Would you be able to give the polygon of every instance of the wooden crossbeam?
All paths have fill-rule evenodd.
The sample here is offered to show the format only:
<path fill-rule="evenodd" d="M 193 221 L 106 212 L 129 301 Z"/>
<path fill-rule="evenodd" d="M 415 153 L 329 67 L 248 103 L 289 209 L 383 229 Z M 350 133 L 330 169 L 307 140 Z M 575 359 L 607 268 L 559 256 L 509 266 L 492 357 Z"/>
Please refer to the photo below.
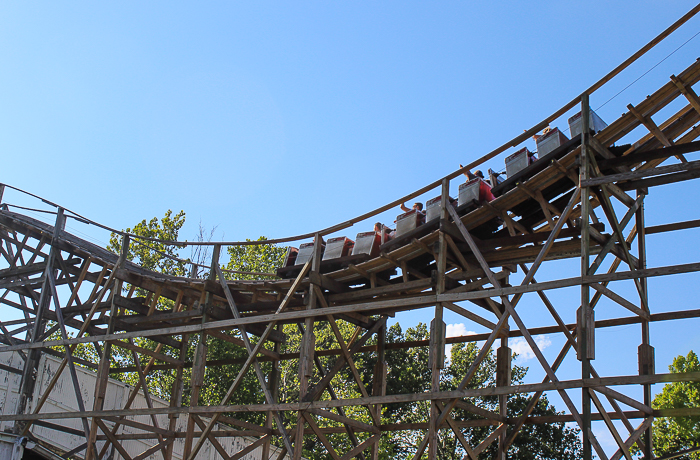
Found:
<path fill-rule="evenodd" d="M 661 166 L 651 169 L 638 170 L 630 172 L 609 175 L 600 177 L 592 178 L 582 182 L 582 186 L 586 187 L 607 184 L 630 180 L 640 179 L 653 176 L 657 176 L 686 171 L 695 171 L 700 170 L 700 160 L 675 165 Z"/>
<path fill-rule="evenodd" d="M 656 138 L 660 143 L 666 147 L 671 147 L 673 143 L 663 132 L 649 116 L 646 117 L 640 112 L 631 104 L 628 104 L 627 107 L 630 111 Z M 688 161 L 685 158 L 681 153 L 675 156 L 684 163 Z"/>
<path fill-rule="evenodd" d="M 655 160 L 665 159 L 675 155 L 696 152 L 700 150 L 700 141 L 692 142 L 677 142 L 674 146 L 639 152 L 633 152 L 627 155 L 607 160 L 599 160 L 598 165 L 602 168 L 606 168 L 621 165 L 633 165 Z"/>
<path fill-rule="evenodd" d="M 688 100 L 692 107 L 700 114 L 700 99 L 695 92 L 692 87 L 683 83 L 681 79 L 674 75 L 671 75 L 670 79 L 676 86 L 680 91 Z"/>
<path fill-rule="evenodd" d="M 254 347 L 250 344 L 245 327 L 240 328 L 245 347 L 248 353 L 248 357 L 222 400 L 225 405 L 231 398 L 238 387 L 242 383 L 244 375 L 252 363 L 259 381 L 262 387 L 267 401 L 271 402 L 272 398 L 256 357 L 277 322 L 272 320 L 267 326 L 264 332 Z M 286 307 L 303 279 L 311 268 L 310 260 L 303 267 L 275 314 L 280 314 Z M 232 312 L 235 318 L 239 319 L 240 315 L 218 263 L 213 267 L 223 289 Z M 197 443 L 189 454 L 189 460 L 194 460 L 216 422 L 219 414 L 215 414 L 204 429 Z M 289 437 L 284 429 L 284 425 L 280 413 L 276 412 L 278 426 L 281 431 L 285 445 L 289 451 L 293 451 Z"/>
<path fill-rule="evenodd" d="M 626 447 L 628 448 L 632 446 L 636 440 L 640 438 L 643 433 L 650 427 L 653 421 L 653 417 L 647 417 L 639 426 L 629 437 L 625 442 Z M 619 450 L 609 459 L 612 460 L 618 460 L 622 457 L 623 453 Z"/>

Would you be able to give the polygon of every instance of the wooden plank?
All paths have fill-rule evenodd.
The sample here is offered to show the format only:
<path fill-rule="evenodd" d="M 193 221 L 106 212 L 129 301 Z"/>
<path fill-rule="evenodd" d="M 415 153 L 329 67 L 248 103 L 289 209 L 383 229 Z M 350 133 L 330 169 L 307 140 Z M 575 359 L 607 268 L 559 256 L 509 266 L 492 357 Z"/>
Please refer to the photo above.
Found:
<path fill-rule="evenodd" d="M 117 439 L 114 436 L 109 429 L 105 425 L 100 418 L 92 418 L 109 440 L 116 449 L 125 460 L 133 460 L 132 458 Z M 90 449 L 87 450 L 90 452 Z"/>
<path fill-rule="evenodd" d="M 338 282 L 327 276 L 320 273 L 314 272 L 309 272 L 309 279 L 312 284 L 318 285 L 331 292 L 336 293 L 341 293 L 350 291 L 349 287 L 343 284 Z"/>
<path fill-rule="evenodd" d="M 243 348 L 245 347 L 243 340 L 237 338 L 224 333 L 220 331 L 211 330 L 207 331 L 208 335 L 216 338 L 239 346 Z M 273 359 L 279 359 L 279 354 L 276 353 L 263 347 L 258 350 L 261 355 L 267 356 Z"/>
<path fill-rule="evenodd" d="M 458 260 L 461 266 L 464 271 L 468 271 L 471 269 L 471 265 L 467 262 L 462 253 L 452 238 L 447 232 L 444 235 L 447 243 L 452 252 Z"/>
<path fill-rule="evenodd" d="M 336 361 L 329 371 L 327 373 L 308 393 L 307 399 L 311 401 L 315 400 L 322 395 L 323 391 L 330 383 L 337 372 L 345 366 L 345 360 L 343 356 L 341 356 Z M 350 355 L 356 353 L 378 329 L 382 327 L 386 322 L 386 317 L 382 317 L 381 319 L 377 320 L 373 326 L 360 338 L 354 341 L 348 350 Z M 324 312 L 333 309 L 332 308 L 323 309 Z"/>
<path fill-rule="evenodd" d="M 506 422 L 506 418 L 497 413 L 482 408 L 462 400 L 457 400 L 454 406 L 480 416 L 503 423 Z"/>
<path fill-rule="evenodd" d="M 240 327 L 241 333 L 248 356 L 243 366 L 234 380 L 222 401 L 224 403 L 228 402 L 233 395 L 237 388 L 242 382 L 245 374 L 251 364 L 254 366 L 258 380 L 263 390 L 267 403 L 272 402 L 272 397 L 266 385 L 265 380 L 256 357 L 257 353 L 262 347 L 272 329 L 277 322 L 273 321 L 268 324 L 265 331 L 256 344 L 255 347 L 251 347 L 246 331 L 244 327 Z M 217 262 L 214 266 L 218 278 L 226 295 L 226 297 L 235 319 L 240 319 L 240 315 L 237 309 L 234 301 L 225 279 Z M 287 305 L 296 288 L 312 265 L 308 261 L 304 266 L 284 299 L 275 315 L 281 314 L 281 312 Z M 213 428 L 216 421 L 220 414 L 215 414 L 203 430 L 203 434 L 199 439 L 197 443 L 188 457 L 190 460 L 194 459 L 204 443 L 205 439 Z M 292 447 L 282 421 L 280 414 L 275 412 L 279 429 L 282 431 L 282 435 L 285 445 L 288 450 L 292 451 Z"/>
<path fill-rule="evenodd" d="M 680 91 L 688 100 L 692 107 L 700 114 L 700 99 L 694 91 L 692 86 L 686 86 L 679 78 L 674 75 L 671 75 L 670 79 L 676 86 Z"/>
<path fill-rule="evenodd" d="M 627 460 L 633 460 L 629 451 L 629 449 L 624 443 L 622 439 L 607 412 L 597 396 L 593 390 L 588 389 L 588 393 L 597 408 L 599 413 L 602 417 L 609 431 L 612 435 L 615 441 L 624 455 Z"/>
<path fill-rule="evenodd" d="M 1 352 L 96 342 L 126 339 L 130 338 L 187 333 L 196 333 L 212 329 L 217 330 L 230 329 L 240 324 L 268 323 L 272 321 L 291 321 L 312 316 L 332 314 L 342 314 L 347 311 L 369 311 L 385 308 L 426 306 L 440 302 L 453 302 L 533 292 L 599 282 L 617 281 L 638 278 L 653 277 L 700 271 L 700 263 L 693 263 L 607 274 L 568 278 L 547 282 L 541 282 L 534 285 L 509 287 L 464 293 L 422 296 L 401 300 L 391 300 L 331 307 L 320 312 L 295 311 L 273 315 L 263 315 L 238 319 L 215 321 L 200 325 L 183 326 L 135 332 L 112 334 L 97 337 L 89 336 L 64 340 L 29 343 L 13 346 L 0 347 Z"/>
<path fill-rule="evenodd" d="M 379 441 L 381 434 L 375 434 L 366 440 L 356 447 L 351 450 L 341 457 L 341 460 L 349 460 L 361 453 L 371 445 L 374 443 Z"/>
<path fill-rule="evenodd" d="M 632 114 L 659 140 L 665 147 L 669 147 L 673 145 L 669 139 L 666 136 L 658 127 L 651 118 L 650 116 L 646 117 L 631 104 L 628 104 L 627 107 Z"/>
<path fill-rule="evenodd" d="M 153 408 L 153 404 L 152 401 L 146 380 L 145 374 L 142 368 L 141 363 L 136 351 L 131 350 L 133 359 L 138 372 L 139 379 L 146 403 L 148 408 Z M 166 448 L 163 444 L 164 439 L 162 435 L 159 434 L 158 438 L 159 444 L 161 446 L 163 457 L 166 458 L 167 456 Z M 157 417 L 155 415 L 151 415 L 151 420 L 155 428 L 160 428 Z"/>
<path fill-rule="evenodd" d="M 700 227 L 700 219 L 696 220 L 686 221 L 647 227 L 645 228 L 645 232 L 647 235 L 651 234 L 668 232 L 673 231 Z"/>
<path fill-rule="evenodd" d="M 293 411 L 302 409 L 307 410 L 374 404 L 403 403 L 432 400 L 446 400 L 466 398 L 480 398 L 505 394 L 531 393 L 538 391 L 554 391 L 592 387 L 651 384 L 692 381 L 700 381 L 700 372 L 672 374 L 636 375 L 594 378 L 531 384 L 503 387 L 495 387 L 412 394 L 376 396 L 341 400 L 320 400 L 312 402 L 268 404 L 209 406 L 181 407 L 165 407 L 149 409 L 112 410 L 77 412 L 50 412 L 39 414 L 10 414 L 0 415 L 0 421 L 31 420 L 39 420 L 66 419 L 86 417 L 118 417 L 123 415 L 140 416 L 155 414 L 177 414 L 190 412 L 200 415 L 213 414 L 219 412 L 265 412 L 269 410 Z M 700 416 L 700 408 L 683 408 L 681 409 L 660 409 L 653 412 L 654 417 Z"/>
<path fill-rule="evenodd" d="M 314 409 L 307 412 L 309 412 L 318 415 L 327 419 L 336 421 L 352 427 L 362 431 L 376 433 L 380 432 L 379 428 L 359 421 L 348 417 L 339 415 L 329 411 L 321 409 Z"/>
<path fill-rule="evenodd" d="M 257 440 L 238 452 L 237 452 L 229 457 L 229 460 L 237 460 L 243 457 L 249 453 L 253 451 L 258 447 L 268 441 L 269 441 L 270 437 L 269 436 L 265 436 Z"/>
<path fill-rule="evenodd" d="M 650 314 L 646 311 L 638 307 L 629 301 L 620 296 L 601 284 L 597 283 L 590 284 L 590 286 L 610 299 L 632 312 L 647 320 L 651 319 L 650 318 Z"/>
<path fill-rule="evenodd" d="M 121 425 L 125 425 L 142 430 L 165 436 L 172 436 L 176 433 L 173 431 L 142 423 L 131 420 L 127 418 L 103 417 L 103 420 L 108 420 Z"/>
<path fill-rule="evenodd" d="M 502 423 L 494 430 L 474 449 L 474 453 L 477 455 L 490 446 L 500 435 L 500 434 L 504 432 L 507 427 L 507 424 Z"/>
<path fill-rule="evenodd" d="M 583 187 L 595 186 L 617 182 L 642 178 L 646 177 L 657 176 L 673 173 L 687 171 L 697 171 L 700 167 L 700 161 L 690 162 L 658 167 L 651 169 L 638 170 L 630 172 L 615 174 L 599 177 L 589 179 L 581 182 Z M 622 183 L 621 188 L 625 185 Z"/>
<path fill-rule="evenodd" d="M 131 350 L 135 352 L 149 356 L 161 361 L 170 363 L 176 365 L 176 366 L 184 364 L 184 362 L 165 354 L 156 352 L 146 348 L 138 346 L 132 343 L 126 342 L 117 341 L 113 341 L 111 344 L 127 350 Z"/>
<path fill-rule="evenodd" d="M 677 155 L 700 151 L 700 140 L 695 142 L 677 143 L 672 146 L 640 152 L 633 152 L 627 155 L 620 157 L 598 161 L 600 168 L 606 168 L 624 165 L 634 165 L 653 160 L 664 159 Z"/>
<path fill-rule="evenodd" d="M 26 265 L 22 265 L 18 267 L 13 267 L 0 270 L 0 278 L 6 279 L 7 278 L 15 278 L 25 276 L 29 276 L 40 273 L 44 272 L 46 268 L 47 263 L 45 261 Z"/>
<path fill-rule="evenodd" d="M 451 302 L 443 302 L 444 307 L 479 324 L 492 330 L 496 328 L 496 324 L 493 323 L 470 311 Z"/>
<path fill-rule="evenodd" d="M 328 454 L 330 455 L 333 460 L 340 460 L 341 457 L 338 455 L 335 449 L 323 432 L 318 426 L 311 415 L 305 412 L 302 412 L 303 417 L 305 418 L 308 424 L 326 449 Z"/>
<path fill-rule="evenodd" d="M 619 185 L 621 190 L 629 190 L 642 189 L 648 187 L 663 185 L 700 178 L 700 172 L 696 170 L 692 170 L 690 171 L 667 174 L 660 177 L 656 177 L 631 181 Z"/>
<path fill-rule="evenodd" d="M 647 417 L 640 425 L 635 432 L 631 434 L 627 441 L 624 442 L 628 448 L 650 427 L 653 421 L 653 417 Z M 618 460 L 622 457 L 622 453 L 619 449 L 609 460 Z"/>
<path fill-rule="evenodd" d="M 159 442 L 155 445 L 146 450 L 140 454 L 133 458 L 133 460 L 143 460 L 154 454 L 156 451 L 167 448 L 168 445 L 172 443 L 175 440 L 171 438 Z"/>
<path fill-rule="evenodd" d="M 607 387 L 594 387 L 592 388 L 601 393 L 611 397 L 629 406 L 637 409 L 647 415 L 652 415 L 654 412 L 652 408 L 625 395 Z"/>
<path fill-rule="evenodd" d="M 372 274 L 369 273 L 365 270 L 353 264 L 349 264 L 348 268 L 352 271 L 356 272 L 357 273 L 368 280 L 372 281 L 373 277 Z M 382 285 L 388 285 L 391 284 L 387 281 L 381 279 L 377 279 L 377 284 Z"/>
<path fill-rule="evenodd" d="M 215 437 L 207 435 L 207 438 L 211 444 L 219 454 L 224 460 L 230 460 L 230 458 L 224 447 L 218 442 Z M 200 439 L 204 439 L 203 435 L 206 431 L 207 424 L 197 415 L 191 414 L 190 416 L 195 422 L 202 430 L 202 435 L 200 435 Z M 195 453 L 191 455 L 196 455 L 196 451 Z"/>
<path fill-rule="evenodd" d="M 408 292 L 430 288 L 435 284 L 431 278 L 426 278 L 407 282 L 387 284 L 381 287 L 357 290 L 341 294 L 331 294 L 328 298 L 329 302 L 337 303 L 366 298 L 390 294 L 394 294 L 402 292 Z"/>

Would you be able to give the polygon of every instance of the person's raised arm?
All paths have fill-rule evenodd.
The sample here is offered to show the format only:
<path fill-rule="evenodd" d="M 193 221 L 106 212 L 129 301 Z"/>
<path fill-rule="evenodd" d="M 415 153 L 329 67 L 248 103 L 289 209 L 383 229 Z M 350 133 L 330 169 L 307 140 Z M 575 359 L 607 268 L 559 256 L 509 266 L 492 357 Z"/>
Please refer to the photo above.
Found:
<path fill-rule="evenodd" d="M 471 180 L 475 178 L 474 174 L 470 173 L 472 172 L 468 170 L 465 172 L 462 173 L 467 177 L 468 180 Z M 463 168 L 462 164 L 459 164 L 460 168 Z"/>
<path fill-rule="evenodd" d="M 407 208 L 405 205 L 405 203 L 401 203 L 400 207 L 401 209 L 404 213 L 407 212 L 411 211 L 411 209 Z"/>

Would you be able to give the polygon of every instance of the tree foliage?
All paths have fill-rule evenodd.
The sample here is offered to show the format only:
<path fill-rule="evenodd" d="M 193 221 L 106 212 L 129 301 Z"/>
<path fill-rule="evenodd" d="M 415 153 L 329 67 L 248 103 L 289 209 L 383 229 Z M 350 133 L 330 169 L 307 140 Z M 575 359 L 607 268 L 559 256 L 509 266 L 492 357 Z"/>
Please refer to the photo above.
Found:
<path fill-rule="evenodd" d="M 265 273 L 274 274 L 276 269 L 282 266 L 287 247 L 278 246 L 273 244 L 260 245 L 252 245 L 230 246 L 226 248 L 229 256 L 229 261 L 225 267 L 228 270 L 244 272 L 251 272 L 254 274 L 231 274 L 232 278 L 253 280 L 256 279 L 269 279 L 259 273 Z M 263 241 L 267 239 L 265 236 L 260 236 L 257 241 Z M 247 239 L 248 243 L 253 240 Z"/>
<path fill-rule="evenodd" d="M 509 459 L 580 459 L 581 449 L 577 430 L 562 424 L 524 425 L 509 451 Z M 406 394 L 430 391 L 431 381 L 427 347 L 399 348 L 388 347 L 385 356 L 387 367 L 386 394 Z M 218 361 L 222 365 L 208 366 L 200 396 L 199 404 L 219 405 L 238 372 L 247 354 L 243 348 L 230 342 L 206 336 L 207 344 L 207 361 Z M 228 274 L 238 279 L 268 279 L 262 274 L 272 273 L 282 265 L 286 247 L 267 245 L 231 246 L 227 248 L 229 260 L 222 268 L 238 272 L 252 272 L 252 274 Z M 163 273 L 180 276 L 186 274 L 185 263 L 174 260 L 178 248 L 157 242 L 131 243 L 128 258 L 146 268 Z M 441 377 L 440 389 L 446 391 L 456 389 L 479 351 L 474 343 L 453 345 L 450 359 Z M 383 460 L 412 458 L 424 431 L 408 430 L 399 432 L 385 432 L 379 442 L 380 456 Z M 174 215 L 169 210 L 162 219 L 144 220 L 126 232 L 164 240 L 176 240 L 185 220 L 184 211 Z M 380 413 L 381 423 L 424 424 L 429 420 L 429 401 L 383 405 Z M 290 402 L 299 400 L 298 361 L 294 359 L 279 361 L 278 393 L 280 402 Z M 346 366 L 332 378 L 330 385 L 335 397 L 342 399 L 360 398 L 362 392 L 352 372 Z M 255 373 L 251 367 L 229 404 L 252 404 L 265 402 Z M 426 324 L 419 324 L 404 331 L 397 322 L 386 330 L 387 344 L 425 340 L 430 337 Z M 363 385 L 371 395 L 378 357 L 376 352 L 355 354 L 353 358 Z M 490 353 L 479 367 L 467 388 L 478 388 L 494 385 L 496 362 L 495 356 Z M 441 460 L 460 460 L 465 453 L 453 434 L 443 429 L 437 454 Z M 175 372 L 171 370 L 152 371 L 149 377 L 149 387 L 159 396 L 168 399 Z M 301 326 L 287 323 L 282 329 L 287 341 L 276 346 L 281 354 L 299 353 L 302 337 Z M 340 345 L 328 322 L 315 322 L 316 349 L 326 350 L 339 349 Z M 304 440 L 304 456 L 316 460 L 331 458 L 317 437 L 307 436 Z M 318 382 L 322 377 L 323 369 L 330 369 L 340 356 L 336 354 L 318 354 L 321 369 L 315 366 L 310 382 Z M 474 426 L 463 429 L 466 439 L 475 445 L 489 434 L 493 427 Z M 508 402 L 508 417 L 517 417 L 528 404 L 528 395 L 511 396 Z M 339 452 L 347 452 L 353 448 L 347 433 L 341 432 L 326 435 Z M 374 423 L 366 406 L 344 408 L 347 416 L 368 424 Z M 113 354 L 117 366 L 134 365 L 133 354 L 113 346 Z M 354 324 L 340 320 L 336 323 L 346 344 L 358 331 Z M 470 403 L 491 411 L 497 411 L 498 401 L 496 397 L 469 399 Z M 531 415 L 553 415 L 557 413 L 543 395 Z M 235 413 L 236 418 L 260 424 L 264 423 L 265 413 Z M 456 408 L 451 414 L 456 421 L 465 421 L 477 418 L 474 414 Z M 118 254 L 121 248 L 121 239 L 113 234 L 108 248 Z M 138 378 L 135 372 L 115 375 L 125 382 L 135 384 Z M 513 382 L 521 382 L 526 372 L 525 368 L 514 366 Z M 319 427 L 338 427 L 340 423 L 324 418 L 317 418 Z M 140 339 L 136 344 L 153 350 L 158 345 L 149 339 Z M 480 455 L 485 458 L 495 458 L 496 443 Z M 187 351 L 187 361 L 193 360 L 196 340 L 192 340 Z M 262 361 L 262 372 L 269 376 L 272 367 L 271 362 Z M 296 414 L 289 412 L 287 422 L 290 427 L 296 423 Z M 183 403 L 189 404 L 190 389 L 185 385 Z M 163 301 L 157 308 L 164 309 L 172 308 L 171 301 Z M 84 348 L 84 354 L 92 360 L 96 357 L 91 349 Z M 357 432 L 360 443 L 372 434 Z M 240 339 L 239 331 L 226 331 L 231 337 Z M 161 353 L 175 354 L 175 350 L 164 347 Z M 190 369 L 185 369 L 184 382 L 189 382 Z M 323 392 L 320 399 L 330 399 L 330 392 Z M 376 337 L 372 337 L 366 345 L 376 344 Z"/>
<path fill-rule="evenodd" d="M 184 276 L 186 272 L 185 262 L 175 260 L 178 256 L 177 247 L 157 241 L 148 241 L 136 239 L 130 243 L 127 258 L 132 261 L 149 270 L 176 276 Z M 162 219 L 155 217 L 149 221 L 143 220 L 132 228 L 127 228 L 125 232 L 149 238 L 153 238 L 165 241 L 176 241 L 186 218 L 185 212 L 181 211 L 173 216 L 173 210 L 168 210 Z M 107 249 L 117 254 L 121 253 L 121 237 L 117 234 L 112 232 Z"/>
<path fill-rule="evenodd" d="M 178 247 L 158 241 L 149 241 L 133 238 L 130 243 L 127 258 L 146 269 L 175 276 L 184 276 L 186 272 L 186 261 L 179 260 Z M 153 238 L 165 241 L 178 241 L 179 233 L 186 220 L 185 211 L 174 214 L 172 210 L 167 210 L 162 218 L 155 217 L 148 221 L 144 219 L 132 228 L 126 228 L 124 232 L 148 238 Z M 176 377 L 175 370 L 153 370 L 148 376 L 149 388 L 156 396 L 169 399 L 172 385 Z M 119 347 L 111 347 L 112 367 L 130 367 L 135 365 L 134 353 Z M 136 372 L 112 373 L 112 377 L 133 385 L 138 384 L 139 378 Z M 117 254 L 121 253 L 122 240 L 119 234 L 112 233 L 107 249 Z M 145 338 L 134 338 L 136 345 L 155 351 L 159 346 L 158 342 Z M 155 306 L 159 310 L 171 310 L 175 303 L 171 300 L 161 297 Z M 76 354 L 84 354 L 86 359 L 97 355 L 86 347 L 77 349 Z M 159 352 L 176 357 L 179 351 L 162 345 Z M 145 302 L 146 291 L 137 288 L 134 295 Z M 136 355 L 144 368 L 150 357 Z M 193 350 L 187 350 L 191 358 Z"/>
<path fill-rule="evenodd" d="M 654 436 L 653 441 L 655 455 L 659 456 L 684 450 L 700 447 L 700 416 L 684 416 L 686 417 L 658 418 L 654 420 Z M 675 382 L 665 385 L 662 391 L 654 398 L 653 404 L 654 409 L 671 409 L 694 408 L 700 407 L 700 382 Z M 697 355 L 691 350 L 686 356 L 678 355 L 669 367 L 671 373 L 700 372 L 700 362 Z M 700 459 L 700 452 L 695 452 L 678 458 L 682 460 Z"/>
<path fill-rule="evenodd" d="M 509 458 L 526 460 L 535 459 L 577 459 L 581 457 L 581 446 L 578 435 L 578 429 L 559 424 L 524 425 L 509 451 Z M 387 350 L 387 394 L 419 393 L 430 389 L 431 378 L 428 363 L 428 347 Z M 448 391 L 457 389 L 468 369 L 474 361 L 479 351 L 475 342 L 453 345 L 449 359 L 441 376 L 440 391 Z M 387 433 L 380 443 L 381 458 L 411 458 L 424 432 Z M 416 423 L 429 421 L 429 405 L 426 401 L 407 404 L 391 404 L 386 406 L 382 414 L 383 423 Z M 437 456 L 442 460 L 460 460 L 466 454 L 456 437 L 448 430 L 441 430 Z M 493 353 L 489 353 L 466 388 L 481 388 L 495 385 L 496 358 Z M 427 326 L 421 323 L 403 333 L 398 323 L 390 327 L 387 334 L 387 343 L 420 340 L 427 340 L 429 336 Z M 473 447 L 489 435 L 493 427 L 465 427 L 463 432 L 466 439 L 471 442 Z M 515 395 L 508 399 L 508 417 L 516 417 L 522 413 L 529 400 L 528 395 Z M 498 397 L 481 398 L 469 398 L 467 402 L 493 412 L 498 412 Z M 555 408 L 549 404 L 547 398 L 542 396 L 532 413 L 533 416 L 557 414 Z M 451 416 L 457 421 L 468 421 L 479 417 L 462 409 L 454 409 Z M 528 369 L 518 366 L 513 366 L 512 374 L 513 384 L 521 383 Z M 497 443 L 493 443 L 479 458 L 496 458 Z"/>

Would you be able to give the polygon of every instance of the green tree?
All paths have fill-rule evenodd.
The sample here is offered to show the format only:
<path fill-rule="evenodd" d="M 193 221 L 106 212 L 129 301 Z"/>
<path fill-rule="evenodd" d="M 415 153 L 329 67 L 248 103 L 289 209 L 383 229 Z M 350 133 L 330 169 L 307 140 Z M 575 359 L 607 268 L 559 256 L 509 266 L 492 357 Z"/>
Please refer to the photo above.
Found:
<path fill-rule="evenodd" d="M 509 450 L 511 459 L 571 459 L 580 457 L 580 445 L 576 429 L 567 428 L 564 424 L 544 425 L 525 425 Z M 429 391 L 431 378 L 428 366 L 428 347 L 390 348 L 386 351 L 387 373 L 387 394 L 402 394 Z M 283 262 L 286 248 L 274 245 L 228 246 L 229 261 L 221 268 L 238 272 L 253 272 L 249 274 L 232 273 L 226 276 L 238 279 L 269 279 L 262 274 L 273 273 Z M 186 275 L 185 263 L 177 260 L 179 247 L 151 241 L 131 241 L 129 259 L 150 270 L 179 276 Z M 219 404 L 239 370 L 241 365 L 208 366 L 200 398 L 200 404 Z M 164 240 L 175 241 L 185 221 L 185 213 L 168 211 L 162 219 L 144 220 L 126 232 Z M 455 389 L 478 353 L 477 345 L 471 343 L 454 345 L 450 361 L 442 375 L 441 390 Z M 380 442 L 381 459 L 411 458 L 422 433 L 418 431 L 385 433 Z M 388 404 L 382 407 L 381 423 L 424 423 L 428 421 L 429 402 L 417 402 L 405 404 Z M 298 400 L 298 362 L 293 359 L 280 362 L 279 398 L 281 402 Z M 242 360 L 247 356 L 243 348 L 235 344 L 209 337 L 207 360 Z M 361 393 L 352 373 L 346 366 L 332 378 L 331 385 L 339 399 L 360 398 Z M 243 383 L 230 402 L 234 404 L 264 403 L 255 374 L 250 368 L 245 377 Z M 424 323 L 403 331 L 398 323 L 388 328 L 386 340 L 388 344 L 428 339 L 428 328 Z M 375 352 L 354 355 L 356 367 L 367 390 L 371 393 L 377 356 Z M 489 353 L 470 383 L 470 389 L 494 385 L 495 357 Z M 328 322 L 315 322 L 314 329 L 317 350 L 339 349 L 339 345 Z M 289 324 L 282 327 L 287 339 L 280 347 L 280 353 L 299 353 L 302 336 L 298 324 Z M 445 432 L 438 450 L 440 460 L 461 459 L 464 453 L 456 439 Z M 174 375 L 173 371 L 154 371 L 149 377 L 158 395 L 167 399 Z M 313 459 L 331 458 L 317 438 L 308 435 L 305 439 L 304 456 Z M 331 433 L 327 436 L 340 453 L 353 448 L 345 433 Z M 509 398 L 509 417 L 516 417 L 528 403 L 526 394 Z M 373 423 L 366 407 L 347 407 L 347 416 L 368 423 Z M 490 429 L 486 427 L 470 427 L 463 430 L 467 439 L 480 440 L 487 436 Z M 553 415 L 557 413 L 543 396 L 531 415 Z M 353 324 L 341 320 L 337 322 L 342 338 L 347 342 L 357 329 Z M 497 398 L 472 398 L 471 403 L 492 411 L 497 409 Z M 130 354 L 114 346 L 118 366 L 134 365 Z M 261 424 L 266 416 L 261 413 L 238 414 L 234 417 Z M 339 356 L 318 354 L 322 368 L 329 369 Z M 477 416 L 458 409 L 452 412 L 456 420 L 465 421 Z M 113 234 L 108 248 L 119 254 L 122 239 Z M 515 366 L 513 370 L 514 383 L 521 382 L 527 369 Z M 336 422 L 321 418 L 317 422 L 322 428 L 339 426 Z M 116 376 L 134 385 L 137 378 L 135 373 Z M 492 446 L 482 454 L 482 458 L 493 458 L 496 446 Z M 144 338 L 138 345 L 153 349 L 157 344 Z M 270 362 L 261 362 L 263 372 L 268 374 L 271 369 Z M 171 301 L 162 301 L 158 309 L 172 308 Z M 314 367 L 313 383 L 321 378 L 320 371 Z M 191 344 L 187 359 L 192 360 L 195 346 Z M 369 433 L 356 433 L 361 442 L 368 437 Z M 241 338 L 236 330 L 227 332 L 234 338 Z M 290 415 L 289 425 L 295 424 L 295 415 Z M 165 353 L 176 352 L 163 346 Z M 373 337 L 367 345 L 377 343 Z M 321 399 L 331 398 L 325 392 Z M 196 263 L 205 263 L 199 257 Z M 261 236 L 257 241 L 267 239 Z M 185 404 L 188 396 L 186 388 Z"/>
<path fill-rule="evenodd" d="M 229 256 L 229 261 L 224 268 L 228 270 L 243 272 L 251 272 L 251 274 L 230 274 L 231 278 L 248 280 L 265 279 L 270 278 L 260 274 L 265 273 L 274 274 L 277 268 L 281 267 L 283 263 L 287 248 L 271 244 L 261 244 L 257 245 L 248 245 L 230 246 L 226 248 Z M 268 238 L 261 236 L 255 241 L 264 241 Z M 246 241 L 250 242 L 254 240 L 247 239 Z"/>
<path fill-rule="evenodd" d="M 186 261 L 179 259 L 178 249 L 177 245 L 169 245 L 159 241 L 150 241 L 132 237 L 129 247 L 127 259 L 149 270 L 175 276 L 184 276 L 186 272 Z M 179 232 L 187 219 L 184 211 L 174 214 L 172 210 L 168 210 L 161 219 L 155 217 L 148 221 L 144 219 L 132 228 L 126 228 L 124 232 L 148 238 L 153 238 L 165 241 L 177 241 L 179 237 Z M 156 395 L 165 399 L 169 398 L 175 375 L 175 370 L 153 370 L 148 377 L 150 390 Z M 132 353 L 120 347 L 112 347 L 112 366 L 117 367 L 127 367 L 136 365 Z M 118 254 L 122 251 L 122 237 L 118 234 L 112 232 L 107 249 Z M 115 373 L 111 376 L 134 386 L 138 381 L 138 374 L 132 373 Z M 158 343 L 146 338 L 138 338 L 134 339 L 136 345 L 152 350 L 158 348 Z M 175 305 L 172 300 L 160 297 L 156 309 L 161 310 L 171 310 Z M 160 353 L 178 357 L 179 351 L 166 346 L 161 346 Z M 136 288 L 134 297 L 145 302 L 146 291 Z M 138 356 L 144 366 L 148 360 L 149 356 Z M 84 348 L 78 353 L 89 354 L 90 350 Z M 194 351 L 189 350 L 190 356 Z"/>
<path fill-rule="evenodd" d="M 653 442 L 655 455 L 659 456 L 700 447 L 700 416 L 686 416 L 670 418 L 658 418 L 654 420 Z M 695 408 L 700 407 L 700 382 L 675 382 L 665 385 L 662 391 L 653 399 L 653 408 L 658 409 L 672 409 Z M 669 367 L 670 373 L 677 373 L 700 372 L 700 363 L 696 354 L 691 350 L 686 356 L 678 355 Z M 677 458 L 683 460 L 700 459 L 700 450 Z"/>
<path fill-rule="evenodd" d="M 159 241 L 150 241 L 138 239 L 133 239 L 130 244 L 127 258 L 146 269 L 176 276 L 184 276 L 186 272 L 185 262 L 178 260 L 177 246 L 165 244 Z M 148 238 L 153 238 L 165 241 L 177 241 L 179 232 L 186 220 L 185 212 L 181 211 L 173 216 L 173 210 L 168 210 L 162 219 L 155 217 L 149 221 L 143 220 L 132 228 L 127 228 L 124 232 Z M 112 232 L 107 249 L 117 254 L 121 253 L 121 236 Z"/>
<path fill-rule="evenodd" d="M 577 459 L 581 457 L 581 446 L 577 429 L 567 427 L 564 423 L 556 424 L 524 425 L 509 450 L 509 458 L 522 460 L 539 459 Z M 415 393 L 429 391 L 431 378 L 428 366 L 428 347 L 387 350 L 386 357 L 388 367 L 387 384 L 387 394 Z M 452 347 L 451 356 L 442 375 L 440 385 L 441 391 L 455 390 L 480 351 L 475 342 L 457 344 Z M 408 431 L 388 434 L 379 442 L 382 459 L 412 458 L 417 444 L 425 433 Z M 382 415 L 383 423 L 419 423 L 429 421 L 429 405 L 426 401 L 407 404 L 386 404 Z M 496 358 L 493 353 L 489 353 L 480 366 L 467 388 L 481 388 L 495 385 Z M 422 323 L 413 328 L 408 328 L 404 335 L 398 322 L 387 330 L 387 343 L 429 339 L 428 327 Z M 463 458 L 465 453 L 455 436 L 446 431 L 441 431 L 438 458 L 446 460 L 455 460 Z M 508 417 L 516 417 L 526 408 L 528 401 L 527 395 L 514 395 L 508 399 Z M 479 441 L 489 435 L 492 427 L 466 427 L 463 432 L 467 440 Z M 533 416 L 556 415 L 557 411 L 543 395 L 532 412 Z M 467 402 L 496 413 L 498 405 L 497 397 L 472 398 Z M 461 409 L 455 409 L 451 414 L 456 421 L 466 421 L 480 417 Z M 518 366 L 513 366 L 512 374 L 513 384 L 521 384 L 528 369 Z M 480 458 L 495 458 L 497 446 L 496 442 L 481 454 Z"/>

